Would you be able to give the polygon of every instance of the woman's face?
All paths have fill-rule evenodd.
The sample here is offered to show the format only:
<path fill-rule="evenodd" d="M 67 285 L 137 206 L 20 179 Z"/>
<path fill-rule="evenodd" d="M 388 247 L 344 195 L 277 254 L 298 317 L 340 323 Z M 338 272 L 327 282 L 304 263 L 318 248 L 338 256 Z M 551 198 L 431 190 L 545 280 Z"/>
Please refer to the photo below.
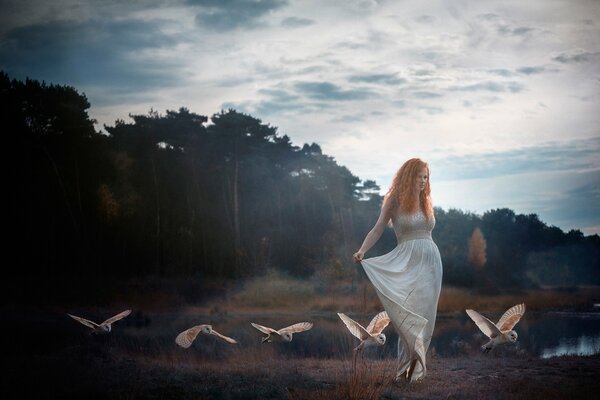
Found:
<path fill-rule="evenodd" d="M 427 168 L 422 168 L 418 173 L 416 177 L 416 186 L 418 191 L 420 192 L 424 190 L 426 186 L 429 177 Z"/>

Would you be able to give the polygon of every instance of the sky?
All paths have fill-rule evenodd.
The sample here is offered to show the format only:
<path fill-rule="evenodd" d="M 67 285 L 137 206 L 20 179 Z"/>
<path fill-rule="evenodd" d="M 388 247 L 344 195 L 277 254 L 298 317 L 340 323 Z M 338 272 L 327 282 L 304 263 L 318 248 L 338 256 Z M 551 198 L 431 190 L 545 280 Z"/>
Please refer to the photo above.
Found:
<path fill-rule="evenodd" d="M 132 114 L 146 114 L 151 108 L 162 113 L 184 107 L 207 117 L 229 107 L 252 115 L 289 136 L 295 145 L 315 142 L 361 180 L 374 179 L 385 193 L 401 163 L 416 156 L 430 162 L 433 205 L 478 213 L 505 206 L 523 214 L 537 213 L 542 221 L 566 230 L 579 229 L 586 234 L 600 233 L 600 35 L 600 0 L 415 1 L 239 0 L 94 0 L 0 0 L 0 68 L 16 79 L 30 78 L 74 86 L 88 97 L 98 130 Z"/>

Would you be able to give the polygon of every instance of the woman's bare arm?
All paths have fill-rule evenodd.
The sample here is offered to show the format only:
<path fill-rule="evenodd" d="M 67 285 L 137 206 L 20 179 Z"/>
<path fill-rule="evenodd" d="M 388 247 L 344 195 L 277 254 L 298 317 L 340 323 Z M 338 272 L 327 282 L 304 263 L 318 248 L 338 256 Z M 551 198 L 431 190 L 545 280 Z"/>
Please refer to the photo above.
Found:
<path fill-rule="evenodd" d="M 380 214 L 378 219 L 373 228 L 369 232 L 366 236 L 360 248 L 353 256 L 354 262 L 360 262 L 363 258 L 365 253 L 378 241 L 386 227 L 391 217 L 391 201 L 386 197 L 384 200 Z"/>

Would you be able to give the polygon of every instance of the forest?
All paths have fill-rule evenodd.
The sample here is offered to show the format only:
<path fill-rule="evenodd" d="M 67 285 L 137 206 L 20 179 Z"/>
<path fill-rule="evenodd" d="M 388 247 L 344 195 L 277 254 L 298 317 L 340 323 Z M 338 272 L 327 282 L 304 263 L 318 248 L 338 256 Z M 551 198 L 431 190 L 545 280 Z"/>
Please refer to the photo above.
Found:
<path fill-rule="evenodd" d="M 321 274 L 333 279 L 357 268 L 350 258 L 378 217 L 382 199 L 378 182 L 361 179 L 322 151 L 318 143 L 295 146 L 292 139 L 258 118 L 230 109 L 205 117 L 182 107 L 162 114 L 152 109 L 145 115 L 130 115 L 130 121 L 118 120 L 98 132 L 88 113 L 90 102 L 76 88 L 31 80 L 16 80 L 1 72 L 0 87 L 9 169 L 8 248 L 14 256 L 6 275 L 41 282 L 89 282 L 140 277 L 213 279 L 233 281 L 254 277 L 273 269 L 299 279 Z M 480 215 L 461 210 L 436 208 L 434 239 L 441 252 L 444 268 L 444 285 L 496 289 L 504 287 L 527 288 L 600 284 L 600 236 L 584 236 L 580 230 L 563 231 L 540 220 L 536 214 L 521 215 L 507 208 L 493 209 Z M 366 256 L 381 254 L 395 247 L 395 237 L 390 227 L 376 246 Z"/>

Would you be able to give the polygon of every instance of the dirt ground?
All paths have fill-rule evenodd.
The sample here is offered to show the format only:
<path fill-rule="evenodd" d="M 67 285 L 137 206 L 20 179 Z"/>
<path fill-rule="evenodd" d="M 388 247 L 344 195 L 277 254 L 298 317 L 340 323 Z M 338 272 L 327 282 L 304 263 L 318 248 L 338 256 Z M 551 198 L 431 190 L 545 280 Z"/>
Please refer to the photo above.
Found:
<path fill-rule="evenodd" d="M 69 319 L 63 311 L 51 311 L 33 308 L 7 307 L 1 309 L 3 349 L 0 382 L 4 399 L 38 398 L 55 399 L 285 399 L 293 400 L 310 399 L 389 399 L 596 399 L 600 392 L 600 354 L 586 357 L 570 356 L 542 359 L 513 348 L 484 355 L 475 350 L 445 358 L 432 351 L 428 353 L 428 374 L 422 381 L 409 384 L 395 382 L 395 358 L 364 357 L 353 364 L 351 353 L 337 353 L 328 358 L 303 356 L 289 351 L 276 351 L 279 344 L 260 345 L 260 337 L 253 331 L 241 337 L 246 342 L 237 346 L 224 345 L 216 339 L 212 343 L 206 340 L 189 349 L 181 349 L 174 344 L 175 326 L 186 326 L 192 319 L 185 312 L 177 319 L 165 319 L 159 313 L 151 314 L 152 323 L 142 314 L 136 317 L 135 313 L 119 324 L 111 334 L 103 336 L 90 335 L 83 326 Z M 86 310 L 84 315 L 110 315 L 107 310 Z M 349 342 L 340 344 L 339 349 L 351 349 L 355 344 L 349 334 Z M 235 317 L 221 318 L 221 326 Z M 325 336 L 329 331 L 323 328 L 320 334 Z M 149 329 L 155 329 L 152 335 L 145 333 Z"/>
<path fill-rule="evenodd" d="M 11 348 L 3 359 L 5 372 L 2 376 L 3 392 L 12 394 L 11 398 L 27 398 L 33 396 L 40 398 L 133 399 L 415 399 L 577 399 L 597 398 L 600 389 L 600 356 L 541 359 L 524 357 L 478 355 L 470 357 L 446 358 L 434 357 L 429 360 L 428 375 L 420 382 L 408 384 L 394 382 L 394 360 L 358 360 L 354 369 L 351 359 L 290 359 L 250 354 L 236 361 L 230 358 L 227 362 L 189 358 L 152 357 L 152 349 L 147 353 L 121 354 L 119 345 L 111 338 L 97 340 L 92 344 L 79 344 L 45 352 L 44 342 L 53 338 L 38 337 L 30 349 Z"/>

